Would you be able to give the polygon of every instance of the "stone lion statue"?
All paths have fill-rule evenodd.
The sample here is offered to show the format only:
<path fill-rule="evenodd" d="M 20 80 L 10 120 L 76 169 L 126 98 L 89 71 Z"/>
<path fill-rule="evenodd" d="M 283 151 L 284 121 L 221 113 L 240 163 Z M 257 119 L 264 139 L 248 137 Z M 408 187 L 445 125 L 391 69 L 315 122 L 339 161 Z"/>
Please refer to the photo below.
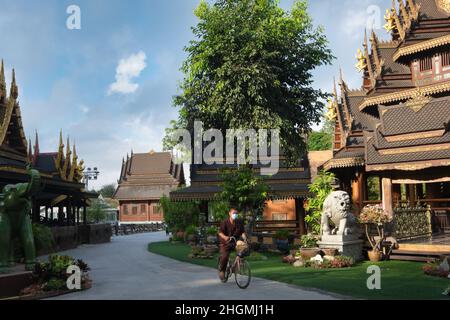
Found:
<path fill-rule="evenodd" d="M 30 176 L 30 182 L 26 183 L 21 183 L 14 185 L 6 185 L 0 194 L 0 273 L 8 272 L 8 268 L 14 265 L 14 254 L 13 239 L 18 238 L 21 242 L 24 250 L 25 264 L 27 270 L 33 270 L 35 261 L 35 247 L 31 219 L 30 215 L 31 209 L 31 197 L 37 193 L 40 189 L 40 177 L 39 172 L 28 167 L 27 170 Z"/>
<path fill-rule="evenodd" d="M 344 191 L 333 191 L 325 200 L 323 206 L 323 210 L 321 218 L 321 235 L 346 235 L 357 234 L 358 231 L 356 227 L 357 225 L 356 219 L 351 212 L 350 197 L 348 193 Z M 335 227 L 331 231 L 330 224 L 330 220 L 332 221 Z"/>

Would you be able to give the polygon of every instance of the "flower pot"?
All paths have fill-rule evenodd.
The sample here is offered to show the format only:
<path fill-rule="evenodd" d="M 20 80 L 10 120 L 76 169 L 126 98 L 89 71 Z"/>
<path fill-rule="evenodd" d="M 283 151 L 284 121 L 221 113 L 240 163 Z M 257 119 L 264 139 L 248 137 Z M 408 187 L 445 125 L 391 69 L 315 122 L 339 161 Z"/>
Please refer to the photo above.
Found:
<path fill-rule="evenodd" d="M 288 252 L 289 250 L 289 243 L 288 239 L 276 239 L 276 245 L 278 250 L 284 253 Z"/>
<path fill-rule="evenodd" d="M 376 250 L 370 250 L 372 251 L 368 251 L 368 256 L 370 261 L 375 262 L 381 261 L 382 257 L 382 253 L 380 251 Z"/>
<path fill-rule="evenodd" d="M 320 249 L 318 248 L 301 248 L 300 250 L 300 254 L 302 258 L 304 261 L 308 261 L 312 258 L 316 256 L 320 253 Z"/>
<path fill-rule="evenodd" d="M 179 239 L 184 239 L 184 235 L 185 235 L 183 231 L 179 231 L 176 233 L 176 237 Z"/>
<path fill-rule="evenodd" d="M 206 246 L 204 247 L 204 251 L 207 256 L 211 256 L 215 254 L 216 252 L 217 254 L 218 248 L 218 247 L 213 245 L 211 246 Z"/>

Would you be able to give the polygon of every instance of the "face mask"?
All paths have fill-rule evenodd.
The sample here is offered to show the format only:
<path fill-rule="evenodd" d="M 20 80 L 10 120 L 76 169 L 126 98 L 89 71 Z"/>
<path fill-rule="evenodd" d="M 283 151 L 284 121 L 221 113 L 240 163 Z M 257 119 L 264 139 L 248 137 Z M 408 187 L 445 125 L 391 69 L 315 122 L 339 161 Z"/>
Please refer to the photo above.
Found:
<path fill-rule="evenodd" d="M 235 220 L 239 219 L 238 218 L 238 214 L 236 213 L 235 213 L 232 215 L 232 219 Z"/>

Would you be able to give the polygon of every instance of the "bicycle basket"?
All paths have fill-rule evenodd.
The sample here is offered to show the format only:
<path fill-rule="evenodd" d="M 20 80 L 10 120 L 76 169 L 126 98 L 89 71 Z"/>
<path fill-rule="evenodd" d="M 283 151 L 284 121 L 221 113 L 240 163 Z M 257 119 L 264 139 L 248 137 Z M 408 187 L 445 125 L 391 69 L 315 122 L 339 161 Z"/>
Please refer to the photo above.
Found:
<path fill-rule="evenodd" d="M 250 254 L 250 250 L 249 246 L 246 242 L 242 241 L 237 241 L 236 248 L 236 252 L 240 257 L 244 257 L 249 255 Z"/>

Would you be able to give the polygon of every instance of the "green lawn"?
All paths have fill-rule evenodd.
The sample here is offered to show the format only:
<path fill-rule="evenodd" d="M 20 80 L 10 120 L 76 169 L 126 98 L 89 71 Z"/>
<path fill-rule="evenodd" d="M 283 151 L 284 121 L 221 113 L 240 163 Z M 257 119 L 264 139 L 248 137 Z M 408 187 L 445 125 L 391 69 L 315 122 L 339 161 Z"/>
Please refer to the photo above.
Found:
<path fill-rule="evenodd" d="M 381 290 L 367 290 L 366 283 L 368 277 L 367 266 L 374 264 L 370 262 L 364 262 L 347 269 L 326 269 L 320 270 L 308 268 L 296 268 L 290 265 L 282 263 L 279 255 L 267 254 L 268 260 L 264 261 L 250 261 L 253 276 L 278 281 L 305 287 L 315 288 L 357 298 L 372 299 L 449 299 L 441 294 L 450 283 L 449 279 L 426 276 L 421 270 L 423 263 L 396 261 L 387 261 L 376 263 L 381 269 Z M 190 251 L 190 246 L 180 243 L 174 244 L 167 242 L 149 243 L 148 251 L 181 261 L 214 268 L 216 267 L 216 260 L 194 259 L 187 258 Z"/>

